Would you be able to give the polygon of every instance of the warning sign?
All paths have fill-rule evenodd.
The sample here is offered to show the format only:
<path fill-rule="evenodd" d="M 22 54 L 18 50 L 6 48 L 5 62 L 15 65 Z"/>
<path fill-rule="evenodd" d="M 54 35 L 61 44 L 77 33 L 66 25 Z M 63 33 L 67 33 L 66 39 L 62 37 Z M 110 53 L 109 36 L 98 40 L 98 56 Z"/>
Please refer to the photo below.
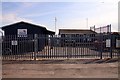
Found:
<path fill-rule="evenodd" d="M 27 37 L 27 29 L 18 29 L 18 37 Z"/>
<path fill-rule="evenodd" d="M 106 47 L 110 47 L 111 45 L 111 41 L 112 40 L 108 39 L 106 41 Z"/>
<path fill-rule="evenodd" d="M 120 47 L 120 40 L 117 40 L 116 38 L 116 48 Z"/>
<path fill-rule="evenodd" d="M 17 41 L 12 41 L 12 43 L 11 41 L 12 45 L 17 45 L 18 44 Z"/>

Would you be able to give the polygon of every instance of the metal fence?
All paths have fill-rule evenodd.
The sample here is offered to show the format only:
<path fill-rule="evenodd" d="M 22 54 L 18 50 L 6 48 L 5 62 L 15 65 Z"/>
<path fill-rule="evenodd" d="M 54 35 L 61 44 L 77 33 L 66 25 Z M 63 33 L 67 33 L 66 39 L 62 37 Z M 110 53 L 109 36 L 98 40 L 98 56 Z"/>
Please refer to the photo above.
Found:
<path fill-rule="evenodd" d="M 108 25 L 96 28 L 95 25 L 92 27 L 90 27 L 90 30 L 92 30 L 98 33 L 111 33 L 111 25 L 112 24 Z"/>
<path fill-rule="evenodd" d="M 72 36 L 66 37 L 58 35 L 40 35 L 36 34 L 34 35 L 27 35 L 25 38 L 24 36 L 18 37 L 17 35 L 13 35 L 3 36 L 3 40 L 1 44 L 2 46 L 2 59 L 5 60 L 32 60 L 49 59 L 59 59 L 76 58 L 101 58 L 99 59 L 106 58 L 117 58 L 119 55 L 119 50 L 120 48 L 117 42 L 119 42 L 120 38 L 120 35 L 101 34 L 97 34 L 81 35 Z"/>

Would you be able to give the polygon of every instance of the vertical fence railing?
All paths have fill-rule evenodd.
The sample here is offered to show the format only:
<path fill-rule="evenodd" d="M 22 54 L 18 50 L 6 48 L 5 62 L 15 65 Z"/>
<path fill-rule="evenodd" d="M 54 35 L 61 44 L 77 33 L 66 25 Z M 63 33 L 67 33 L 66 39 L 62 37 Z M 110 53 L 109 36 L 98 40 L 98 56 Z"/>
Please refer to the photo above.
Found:
<path fill-rule="evenodd" d="M 114 37 L 110 37 L 113 35 L 105 34 L 89 34 L 93 36 L 83 35 L 85 36 L 81 35 L 68 37 L 64 36 L 60 37 L 55 35 L 42 35 L 37 34 L 33 35 L 29 35 L 26 37 L 19 37 L 16 35 L 14 35 L 4 36 L 3 40 L 1 43 L 2 47 L 1 45 L 2 51 L 1 52 L 3 55 L 3 60 L 29 60 L 45 59 L 52 59 L 65 58 L 63 59 L 69 58 L 67 59 L 74 58 L 97 58 L 102 59 L 106 57 L 108 57 L 112 58 L 118 56 L 119 54 L 118 52 L 119 48 L 116 48 L 116 39 L 119 39 L 120 41 L 120 35 L 114 35 Z M 106 47 L 106 40 L 108 40 L 112 41 L 110 47 Z"/>
<path fill-rule="evenodd" d="M 110 32 L 109 31 L 110 39 L 110 58 L 112 58 L 112 48 L 113 44 L 112 46 L 113 38 L 111 34 L 111 23 L 108 28 L 108 29 Z"/>
<path fill-rule="evenodd" d="M 38 51 L 38 35 L 36 33 L 34 36 L 34 60 L 36 60 L 36 55 Z"/>
<path fill-rule="evenodd" d="M 119 58 L 120 54 L 120 35 L 112 35 L 113 40 L 112 45 L 113 45 L 112 48 L 112 57 L 114 57 L 118 56 Z"/>
<path fill-rule="evenodd" d="M 103 36 L 100 32 L 100 59 L 102 59 L 102 55 L 103 49 Z"/>

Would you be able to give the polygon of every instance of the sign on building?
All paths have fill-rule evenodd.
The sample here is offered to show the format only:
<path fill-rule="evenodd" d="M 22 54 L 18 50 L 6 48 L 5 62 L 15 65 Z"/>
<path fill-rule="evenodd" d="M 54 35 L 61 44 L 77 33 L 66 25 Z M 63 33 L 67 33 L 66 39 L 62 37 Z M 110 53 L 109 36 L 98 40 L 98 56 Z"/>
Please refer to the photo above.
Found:
<path fill-rule="evenodd" d="M 18 37 L 27 37 L 27 29 L 18 29 Z"/>
<path fill-rule="evenodd" d="M 10 42 L 13 44 L 11 45 L 18 45 L 18 43 L 19 42 L 15 41 Z"/>
<path fill-rule="evenodd" d="M 117 40 L 116 38 L 116 48 L 119 48 L 120 46 L 120 40 Z"/>
<path fill-rule="evenodd" d="M 108 39 L 106 41 L 106 47 L 110 47 L 111 45 L 111 41 L 112 40 Z"/>

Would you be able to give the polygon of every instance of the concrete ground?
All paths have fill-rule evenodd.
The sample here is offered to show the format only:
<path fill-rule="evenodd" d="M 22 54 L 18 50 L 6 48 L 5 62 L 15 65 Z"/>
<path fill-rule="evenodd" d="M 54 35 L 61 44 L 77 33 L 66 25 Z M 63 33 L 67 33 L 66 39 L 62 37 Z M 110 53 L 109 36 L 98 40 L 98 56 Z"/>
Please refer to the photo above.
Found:
<path fill-rule="evenodd" d="M 94 61 L 91 65 L 90 63 L 86 64 L 81 63 L 77 64 L 61 64 L 63 63 L 59 64 L 56 63 L 54 64 L 55 63 L 51 64 L 53 63 L 45 64 L 41 63 L 41 61 L 37 61 L 35 65 L 35 63 L 31 61 L 31 63 L 24 63 L 26 62 L 22 63 L 17 62 L 15 63 L 11 63 L 7 62 L 2 65 L 2 71 L 3 69 L 2 74 L 3 78 L 118 78 L 118 62 L 102 63 L 94 63 L 97 61 Z M 69 60 L 68 62 L 70 62 Z"/>

